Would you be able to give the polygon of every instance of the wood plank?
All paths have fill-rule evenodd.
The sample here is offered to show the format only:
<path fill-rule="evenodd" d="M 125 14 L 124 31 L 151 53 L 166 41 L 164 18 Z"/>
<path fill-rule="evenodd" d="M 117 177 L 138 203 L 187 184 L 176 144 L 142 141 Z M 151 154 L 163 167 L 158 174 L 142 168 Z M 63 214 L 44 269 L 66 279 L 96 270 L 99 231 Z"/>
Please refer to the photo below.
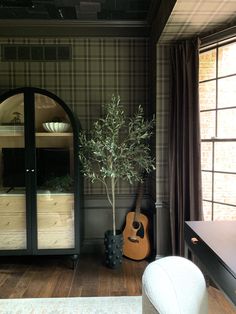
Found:
<path fill-rule="evenodd" d="M 71 230 L 73 230 L 74 222 L 72 215 L 68 214 L 56 214 L 50 213 L 46 214 L 38 214 L 38 231 L 41 232 L 60 232 L 67 232 Z"/>
<path fill-rule="evenodd" d="M 74 248 L 75 243 L 74 238 L 74 233 L 72 228 L 71 230 L 63 232 L 38 232 L 38 248 L 41 249 L 57 249 Z"/>
<path fill-rule="evenodd" d="M 56 213 L 54 214 L 61 213 L 66 213 L 72 215 L 73 215 L 74 205 L 74 195 L 70 193 L 61 194 L 57 194 L 49 193 L 47 194 L 37 194 L 37 206 L 38 212 L 39 214 L 46 213 Z"/>
<path fill-rule="evenodd" d="M 2 266 L 1 264 L 0 279 L 0 287 L 2 286 L 7 279 L 9 275 L 12 271 L 12 265 L 10 264 L 3 264 Z"/>
<path fill-rule="evenodd" d="M 67 266 L 69 265 L 64 265 L 64 266 L 60 268 L 59 274 L 57 279 L 56 284 L 53 291 L 51 296 L 54 297 L 68 297 L 69 295 L 73 280 L 75 275 L 75 271 L 72 269 Z"/>
<path fill-rule="evenodd" d="M 26 209 L 26 198 L 25 194 L 18 195 L 16 194 L 12 194 L 8 193 L 10 194 L 0 194 L 0 213 L 1 215 L 6 213 L 9 214 L 14 213 L 12 214 L 19 213 L 24 213 L 25 215 Z"/>
<path fill-rule="evenodd" d="M 32 270 L 30 266 L 29 264 L 27 269 L 26 267 L 26 271 L 23 274 L 21 278 L 16 285 L 9 296 L 9 298 L 22 298 L 26 290 L 27 290 L 30 283 L 32 279 L 34 270 Z"/>
<path fill-rule="evenodd" d="M 27 247 L 26 231 L 20 232 L 14 232 L 8 231 L 10 232 L 0 232 L 0 250 L 5 250 L 22 249 L 26 249 Z"/>
<path fill-rule="evenodd" d="M 100 257 L 95 255 L 93 259 L 91 259 L 91 255 L 89 255 L 85 254 L 79 261 L 77 265 L 77 268 L 69 295 L 70 297 L 83 296 L 90 296 L 88 295 L 94 296 L 98 295 L 99 270 L 101 266 L 100 262 Z"/>
<path fill-rule="evenodd" d="M 48 259 L 44 257 L 35 257 L 31 259 L 31 268 L 30 266 L 31 274 L 31 279 L 26 290 L 25 291 L 22 297 L 24 298 L 41 297 L 46 297 L 52 294 L 56 284 L 57 280 L 57 276 L 55 276 L 55 272 L 58 262 L 55 258 L 55 260 L 48 258 Z"/>
<path fill-rule="evenodd" d="M 18 264 L 14 267 L 9 268 L 7 277 L 6 278 L 2 283 L 0 286 L 0 298 L 10 298 L 15 288 L 19 283 L 23 275 L 27 270 L 28 269 L 28 265 L 22 264 Z"/>
<path fill-rule="evenodd" d="M 1 232 L 5 232 L 4 233 L 17 231 L 24 232 L 26 229 L 26 219 L 25 214 L 21 213 L 16 213 L 13 215 L 0 215 L 0 228 Z"/>
<path fill-rule="evenodd" d="M 236 310 L 233 306 L 231 302 L 230 302 L 226 299 L 221 291 L 215 288 L 210 286 L 208 289 L 209 296 L 208 301 L 209 299 L 209 314 L 236 314 Z"/>

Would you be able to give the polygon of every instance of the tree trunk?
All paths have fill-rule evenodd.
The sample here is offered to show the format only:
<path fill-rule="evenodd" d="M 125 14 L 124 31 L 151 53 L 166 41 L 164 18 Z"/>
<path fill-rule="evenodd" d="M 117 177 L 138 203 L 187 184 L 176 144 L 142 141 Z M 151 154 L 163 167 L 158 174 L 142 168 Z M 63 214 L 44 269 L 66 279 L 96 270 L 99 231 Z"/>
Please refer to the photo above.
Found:
<path fill-rule="evenodd" d="M 116 224 L 115 209 L 116 205 L 115 200 L 115 180 L 113 176 L 111 181 L 112 195 L 112 211 L 113 227 L 113 235 L 116 235 Z"/>

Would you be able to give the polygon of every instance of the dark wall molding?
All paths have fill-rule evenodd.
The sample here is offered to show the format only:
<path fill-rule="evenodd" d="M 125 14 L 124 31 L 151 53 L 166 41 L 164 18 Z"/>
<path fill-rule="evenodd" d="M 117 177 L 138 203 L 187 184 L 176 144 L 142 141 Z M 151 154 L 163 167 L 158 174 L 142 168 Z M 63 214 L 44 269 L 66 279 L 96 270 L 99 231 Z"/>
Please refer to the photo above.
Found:
<path fill-rule="evenodd" d="M 79 21 L 36 20 L 9 20 L 0 20 L 0 37 L 66 37 L 96 37 L 100 36 L 105 37 L 111 37 L 115 36 L 122 37 L 148 37 L 150 34 L 150 26 L 144 21 L 105 21 Z"/>

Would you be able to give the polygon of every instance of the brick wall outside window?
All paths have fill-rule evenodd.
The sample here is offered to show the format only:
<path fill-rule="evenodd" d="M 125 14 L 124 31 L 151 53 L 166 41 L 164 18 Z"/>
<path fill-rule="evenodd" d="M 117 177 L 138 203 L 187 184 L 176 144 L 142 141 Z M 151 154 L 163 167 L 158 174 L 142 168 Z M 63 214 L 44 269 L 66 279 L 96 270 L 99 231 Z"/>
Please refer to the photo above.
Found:
<path fill-rule="evenodd" d="M 201 140 L 202 138 L 201 150 L 202 154 L 201 158 L 202 172 L 203 200 L 203 204 L 204 220 L 236 220 L 236 56 L 236 40 L 229 43 L 223 43 L 210 49 L 200 52 L 199 88 L 200 110 Z"/>

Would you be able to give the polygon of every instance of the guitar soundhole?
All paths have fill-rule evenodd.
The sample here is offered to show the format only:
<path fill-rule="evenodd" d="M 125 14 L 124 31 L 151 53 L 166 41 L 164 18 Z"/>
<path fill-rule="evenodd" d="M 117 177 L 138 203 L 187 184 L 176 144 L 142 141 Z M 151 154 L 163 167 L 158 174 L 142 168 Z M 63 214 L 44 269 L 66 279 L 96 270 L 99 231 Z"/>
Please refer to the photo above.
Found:
<path fill-rule="evenodd" d="M 140 225 L 140 223 L 136 221 L 133 221 L 133 228 L 135 229 L 139 229 Z"/>

